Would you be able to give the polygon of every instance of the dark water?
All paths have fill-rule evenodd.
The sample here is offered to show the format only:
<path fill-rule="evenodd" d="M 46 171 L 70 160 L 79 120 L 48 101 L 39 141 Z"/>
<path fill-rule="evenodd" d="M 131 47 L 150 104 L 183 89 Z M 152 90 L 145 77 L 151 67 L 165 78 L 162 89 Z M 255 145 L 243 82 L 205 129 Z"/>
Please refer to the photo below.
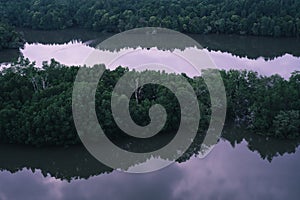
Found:
<path fill-rule="evenodd" d="M 300 69 L 300 39 L 294 38 L 272 38 L 245 36 L 211 35 L 189 35 L 204 47 L 204 51 L 214 62 L 217 68 L 228 70 L 231 69 L 244 69 L 256 71 L 263 75 L 269 76 L 274 74 L 278 74 L 288 79 L 291 73 Z M 41 66 L 43 61 L 48 61 L 53 58 L 63 64 L 70 65 L 83 65 L 90 54 L 96 51 L 100 56 L 109 57 L 112 53 L 93 49 L 93 47 L 113 34 L 105 34 L 79 29 L 71 29 L 59 31 L 36 31 L 25 29 L 20 29 L 23 33 L 27 41 L 24 48 L 20 50 L 6 50 L 0 52 L 0 63 L 16 60 L 21 53 L 32 61 L 36 61 L 37 65 Z M 137 64 L 135 60 L 147 60 L 153 62 L 157 62 L 156 57 L 162 58 L 161 52 L 156 49 L 149 51 L 139 49 L 131 56 L 118 60 L 112 68 L 114 68 L 119 65 L 130 67 Z M 176 61 L 167 55 L 167 63 L 173 67 L 177 65 L 181 67 L 180 71 L 189 74 L 189 71 L 183 71 L 189 67 L 183 69 L 180 62 Z M 126 49 L 122 52 L 128 54 L 133 52 L 133 49 Z"/>
<path fill-rule="evenodd" d="M 266 138 L 241 131 L 229 130 L 224 130 L 223 137 L 208 156 L 202 160 L 192 154 L 183 162 L 178 162 L 164 169 L 149 174 L 129 174 L 112 170 L 98 162 L 81 146 L 75 146 L 67 148 L 43 148 L 38 150 L 34 148 L 14 145 L 0 145 L 0 152 L 0 199 L 133 199 L 242 199 L 299 199 L 300 192 L 298 188 L 300 177 L 298 170 L 300 166 L 299 145 L 300 141 L 285 141 Z"/>
<path fill-rule="evenodd" d="M 253 134 L 246 131 L 233 128 L 226 128 L 222 134 L 222 138 L 208 156 L 203 159 L 197 157 L 197 148 L 188 152 L 173 165 L 158 171 L 146 174 L 130 174 L 113 170 L 98 162 L 82 146 L 75 146 L 67 148 L 46 148 L 36 149 L 32 147 L 13 145 L 0 145 L 0 200 L 13 199 L 162 199 L 196 199 L 281 199 L 298 200 L 300 195 L 299 184 L 300 155 L 299 148 L 300 141 L 278 140 Z M 291 38 L 282 39 L 215 35 L 206 36 L 192 35 L 208 52 L 218 67 L 226 69 L 232 68 L 239 69 L 251 69 L 256 70 L 265 75 L 279 73 L 287 78 L 292 71 L 300 69 L 300 59 L 299 40 Z M 61 31 L 40 31 L 22 30 L 28 42 L 23 50 L 9 50 L 0 52 L 0 62 L 9 62 L 18 58 L 21 52 L 32 61 L 36 60 L 38 64 L 45 60 L 53 58 L 65 64 L 80 64 L 85 60 L 84 55 L 94 50 L 92 46 L 111 35 L 75 29 Z M 122 60 L 126 65 L 131 63 L 127 60 Z M 154 57 L 157 52 L 153 52 Z M 196 143 L 196 147 L 200 145 Z"/>
<path fill-rule="evenodd" d="M 241 57 L 246 57 L 252 59 L 256 59 L 262 57 L 268 59 L 273 59 L 284 56 L 285 54 L 289 54 L 296 57 L 300 57 L 300 50 L 299 46 L 300 42 L 300 38 L 279 38 L 265 37 L 247 36 L 225 35 L 189 35 L 201 44 L 202 46 L 215 51 L 228 52 L 234 55 Z"/>

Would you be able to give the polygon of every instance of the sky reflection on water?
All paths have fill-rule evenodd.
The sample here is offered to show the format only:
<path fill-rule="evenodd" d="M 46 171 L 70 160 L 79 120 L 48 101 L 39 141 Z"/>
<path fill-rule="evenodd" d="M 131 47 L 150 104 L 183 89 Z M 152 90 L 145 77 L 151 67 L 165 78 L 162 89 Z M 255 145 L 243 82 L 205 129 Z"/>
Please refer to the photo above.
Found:
<path fill-rule="evenodd" d="M 245 141 L 233 148 L 228 142 L 222 141 L 216 145 L 216 146 L 209 156 L 204 159 L 193 158 L 185 163 L 176 163 L 162 170 L 146 174 L 129 174 L 116 171 L 109 174 L 104 174 L 87 179 L 73 180 L 70 182 L 58 180 L 50 176 L 44 177 L 39 170 L 33 173 L 26 169 L 16 173 L 12 174 L 6 171 L 0 172 L 0 199 L 68 199 L 72 200 L 81 199 L 178 199 L 228 199 L 232 200 L 237 199 L 282 199 L 286 198 L 290 200 L 298 199 L 300 192 L 298 189 L 298 182 L 300 179 L 300 174 L 297 173 L 300 166 L 299 151 L 295 154 L 291 154 L 274 158 L 273 162 L 269 163 L 268 161 L 260 159 L 258 155 L 249 151 Z"/>
<path fill-rule="evenodd" d="M 205 48 L 203 51 L 208 54 L 215 63 L 217 68 L 226 70 L 233 69 L 250 70 L 257 71 L 259 74 L 268 76 L 278 74 L 288 79 L 290 75 L 293 71 L 300 70 L 300 58 L 287 54 L 272 60 L 267 60 L 262 57 L 255 59 L 251 59 L 244 57 L 235 56 L 229 53 L 218 51 L 209 51 Z M 20 51 L 25 57 L 32 61 L 36 61 L 37 65 L 41 66 L 43 61 L 48 61 L 52 58 L 65 65 L 83 65 L 88 57 L 95 51 L 95 49 L 81 42 L 74 41 L 69 43 L 48 45 L 36 43 L 37 44 L 26 44 L 24 48 Z M 155 48 L 149 50 L 140 48 L 136 50 L 130 49 L 123 50 L 120 52 L 127 54 L 113 63 L 115 67 L 119 65 L 131 68 L 135 67 L 140 64 L 141 59 L 145 63 L 157 62 L 171 66 L 177 71 L 186 73 L 192 75 L 195 73 L 189 70 L 192 69 L 185 61 L 174 58 L 174 54 L 168 51 L 161 51 Z M 106 65 L 108 65 L 115 52 L 97 50 L 97 54 Z"/>

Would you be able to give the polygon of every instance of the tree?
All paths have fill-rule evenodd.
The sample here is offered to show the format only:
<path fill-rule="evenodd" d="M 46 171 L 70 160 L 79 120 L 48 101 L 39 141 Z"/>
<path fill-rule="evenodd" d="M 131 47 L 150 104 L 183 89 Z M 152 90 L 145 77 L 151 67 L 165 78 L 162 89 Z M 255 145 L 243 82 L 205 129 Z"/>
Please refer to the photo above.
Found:
<path fill-rule="evenodd" d="M 273 122 L 274 126 L 275 136 L 283 138 L 295 139 L 295 138 L 299 137 L 300 133 L 300 117 L 299 110 L 297 111 L 294 110 L 290 111 L 280 111 L 278 115 L 277 114 Z"/>

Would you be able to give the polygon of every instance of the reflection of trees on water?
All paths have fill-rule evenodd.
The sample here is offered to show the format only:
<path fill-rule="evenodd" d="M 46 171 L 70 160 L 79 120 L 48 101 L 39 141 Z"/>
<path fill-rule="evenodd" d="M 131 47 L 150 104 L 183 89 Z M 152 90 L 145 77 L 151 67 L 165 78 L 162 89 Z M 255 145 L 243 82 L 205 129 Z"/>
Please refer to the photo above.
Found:
<path fill-rule="evenodd" d="M 208 35 L 203 35 L 199 34 L 189 35 L 193 40 L 188 37 L 183 37 L 182 35 L 166 31 L 161 31 L 151 28 L 147 29 L 149 30 L 130 31 L 125 34 L 126 40 L 121 37 L 113 37 L 101 44 L 96 48 L 112 51 L 119 50 L 125 48 L 134 48 L 141 47 L 145 48 L 156 47 L 160 49 L 173 51 L 175 49 L 183 50 L 189 47 L 194 47 L 196 43 L 194 41 L 201 45 L 196 47 L 201 49 L 206 48 L 209 50 L 220 51 L 224 53 L 226 52 L 239 57 L 246 57 L 250 59 L 255 59 L 262 57 L 266 60 L 272 60 L 282 56 L 288 53 L 299 58 L 300 54 L 299 46 L 300 40 L 293 38 L 279 38 L 262 37 L 248 36 L 226 35 L 220 35 L 216 34 Z M 98 44 L 103 41 L 101 38 L 90 44 L 91 46 Z"/>
<path fill-rule="evenodd" d="M 295 38 L 279 38 L 247 36 L 228 35 L 208 34 L 210 35 L 193 34 L 188 36 L 190 36 L 201 45 L 209 50 L 226 52 L 238 57 L 254 59 L 261 57 L 265 58 L 267 60 L 272 60 L 282 56 L 287 53 L 296 57 L 300 57 L 300 51 L 299 46 L 300 40 Z M 83 41 L 90 46 L 94 47 L 114 34 L 108 34 L 100 33 L 78 29 L 70 29 L 55 31 L 46 31 L 22 29 L 17 29 L 22 32 L 23 32 L 28 43 L 57 44 L 63 44 L 73 40 Z M 182 42 L 178 42 L 178 40 L 170 41 L 172 45 L 165 46 L 163 45 L 167 39 L 170 40 L 170 36 L 166 35 L 161 37 L 162 39 L 150 44 L 150 43 L 142 45 L 141 40 L 145 39 L 144 36 L 138 39 L 134 36 L 132 41 L 117 41 L 109 46 L 105 45 L 97 48 L 114 51 L 115 50 L 119 50 L 125 48 L 135 48 L 141 46 L 146 48 L 149 47 L 157 47 L 160 49 L 170 50 L 179 49 L 183 50 L 188 47 L 195 45 L 189 40 Z M 8 62 L 17 59 L 20 53 L 18 50 L 6 50 L 1 52 L 0 62 Z M 146 37 L 153 37 L 152 32 L 149 32 Z"/>
<path fill-rule="evenodd" d="M 189 35 L 205 48 L 209 50 L 225 52 L 230 53 L 235 56 L 241 57 L 242 58 L 257 59 L 262 56 L 266 60 L 272 60 L 282 56 L 288 53 L 296 57 L 300 57 L 300 51 L 299 46 L 300 40 L 293 38 L 278 38 L 262 37 L 248 36 L 226 35 Z"/>
<path fill-rule="evenodd" d="M 241 128 L 233 127 L 229 127 L 224 130 L 222 136 L 225 140 L 230 142 L 233 148 L 234 147 L 238 144 L 240 144 L 244 139 L 247 143 L 247 146 L 250 151 L 258 153 L 263 160 L 267 159 L 270 163 L 276 157 L 282 156 L 285 154 L 291 154 L 295 153 L 297 148 L 300 144 L 300 139 L 286 140 L 279 139 L 260 135 L 249 132 L 248 131 Z"/>
<path fill-rule="evenodd" d="M 109 173 L 113 170 L 99 162 L 87 152 L 83 146 L 74 146 L 67 148 L 61 148 L 57 147 L 49 148 L 40 148 L 38 149 L 33 147 L 16 145 L 0 145 L 0 170 L 6 170 L 12 173 L 15 173 L 25 168 L 33 171 L 40 170 L 45 177 L 49 175 L 58 179 L 70 181 L 73 179 L 88 179 L 89 177 L 105 173 Z"/>
<path fill-rule="evenodd" d="M 15 173 L 25 168 L 34 171 L 38 169 L 41 170 L 44 176 L 50 175 L 52 177 L 63 180 L 71 181 L 75 179 L 87 179 L 93 176 L 112 172 L 113 170 L 97 161 L 96 159 L 87 152 L 83 146 L 73 146 L 66 148 L 54 147 L 37 149 L 33 147 L 14 145 L 0 145 L 0 169 Z M 295 153 L 297 148 L 300 144 L 300 140 L 281 140 L 250 133 L 244 130 L 230 127 L 226 127 L 222 136 L 224 140 L 229 141 L 233 148 L 244 140 L 248 143 L 247 148 L 253 152 L 258 152 L 261 158 L 272 162 L 273 158 L 289 154 Z M 192 157 L 204 152 L 199 152 L 204 136 L 205 135 L 199 133 L 190 147 L 177 161 L 179 163 L 188 161 Z M 133 144 L 127 141 L 123 144 L 125 148 Z M 169 139 L 168 136 L 162 139 L 162 143 Z M 140 161 L 141 163 L 146 161 L 148 159 L 146 158 Z M 145 146 L 145 143 L 139 147 Z"/>

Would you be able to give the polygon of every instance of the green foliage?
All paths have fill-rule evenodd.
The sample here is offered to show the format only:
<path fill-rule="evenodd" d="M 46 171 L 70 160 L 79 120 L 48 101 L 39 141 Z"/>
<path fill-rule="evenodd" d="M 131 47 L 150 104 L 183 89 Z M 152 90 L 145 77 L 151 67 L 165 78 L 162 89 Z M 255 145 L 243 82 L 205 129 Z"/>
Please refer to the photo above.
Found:
<path fill-rule="evenodd" d="M 138 27 L 153 26 L 159 26 L 169 28 L 183 32 L 192 33 L 214 33 L 260 35 L 280 37 L 279 36 L 300 36 L 300 1 L 296 0 L 246 0 L 242 1 L 238 0 L 188 0 L 145 0 L 141 1 L 137 0 L 91 0 L 87 1 L 75 0 L 12 0 L 8 1 L 0 0 L 0 15 L 2 20 L 7 21 L 16 26 L 47 30 L 58 29 L 63 29 L 68 27 L 77 26 L 88 28 L 99 31 L 118 32 Z"/>
<path fill-rule="evenodd" d="M 298 124 L 300 119 L 299 113 L 300 107 L 300 76 L 299 72 L 294 72 L 288 81 L 277 75 L 269 77 L 258 76 L 257 73 L 231 70 L 227 73 L 223 73 L 223 77 L 227 93 L 228 103 L 228 115 L 229 119 L 234 119 L 239 124 L 246 125 L 251 129 L 260 134 L 266 135 L 270 135 L 283 138 L 295 138 L 299 136 L 300 129 Z"/>
<path fill-rule="evenodd" d="M 294 138 L 299 137 L 300 131 L 300 119 L 299 110 L 297 111 L 280 111 L 278 115 L 276 115 L 274 120 L 273 122 L 276 136 L 281 137 Z"/>
<path fill-rule="evenodd" d="M 49 63 L 44 63 L 42 70 L 35 68 L 35 64 L 21 58 L 17 63 L 13 63 L 11 68 L 0 71 L 0 141 L 8 143 L 28 144 L 37 146 L 50 145 L 68 145 L 80 143 L 74 124 L 72 116 L 72 96 L 73 84 L 79 67 L 66 67 L 53 60 Z M 221 71 L 227 94 L 228 103 L 227 120 L 234 120 L 238 124 L 245 124 L 255 132 L 282 138 L 295 138 L 299 136 L 300 120 L 300 72 L 294 72 L 289 80 L 285 80 L 277 75 L 269 77 L 258 76 L 257 73 L 231 70 L 227 72 Z M 160 103 L 166 110 L 168 118 L 161 134 L 176 132 L 181 119 L 179 103 L 173 93 L 163 86 L 150 84 L 142 87 L 137 86 L 136 91 L 130 98 L 130 113 L 134 121 L 143 127 L 151 122 L 148 113 L 151 106 Z M 125 137 L 114 121 L 111 110 L 111 97 L 113 89 L 118 81 L 124 74 L 128 73 L 128 69 L 120 67 L 112 71 L 105 70 L 96 90 L 96 111 L 98 119 L 105 132 L 111 139 Z M 209 93 L 202 77 L 197 77 L 192 79 L 185 77 L 192 86 L 198 98 L 201 114 L 201 119 L 199 125 L 199 131 L 204 133 L 208 126 L 211 114 Z M 159 76 L 170 82 L 177 82 L 178 75 L 156 72 L 152 72 L 151 77 Z M 183 84 L 177 91 L 186 92 Z M 130 72 L 134 77 L 142 72 Z M 122 103 L 124 96 L 116 94 Z M 86 83 L 82 82 L 83 90 Z"/>
<path fill-rule="evenodd" d="M 0 22 L 0 50 L 3 49 L 14 48 L 18 48 L 24 45 L 24 40 L 21 34 L 15 31 L 14 28 L 6 24 L 2 23 L 1 24 L 1 19 Z"/>

